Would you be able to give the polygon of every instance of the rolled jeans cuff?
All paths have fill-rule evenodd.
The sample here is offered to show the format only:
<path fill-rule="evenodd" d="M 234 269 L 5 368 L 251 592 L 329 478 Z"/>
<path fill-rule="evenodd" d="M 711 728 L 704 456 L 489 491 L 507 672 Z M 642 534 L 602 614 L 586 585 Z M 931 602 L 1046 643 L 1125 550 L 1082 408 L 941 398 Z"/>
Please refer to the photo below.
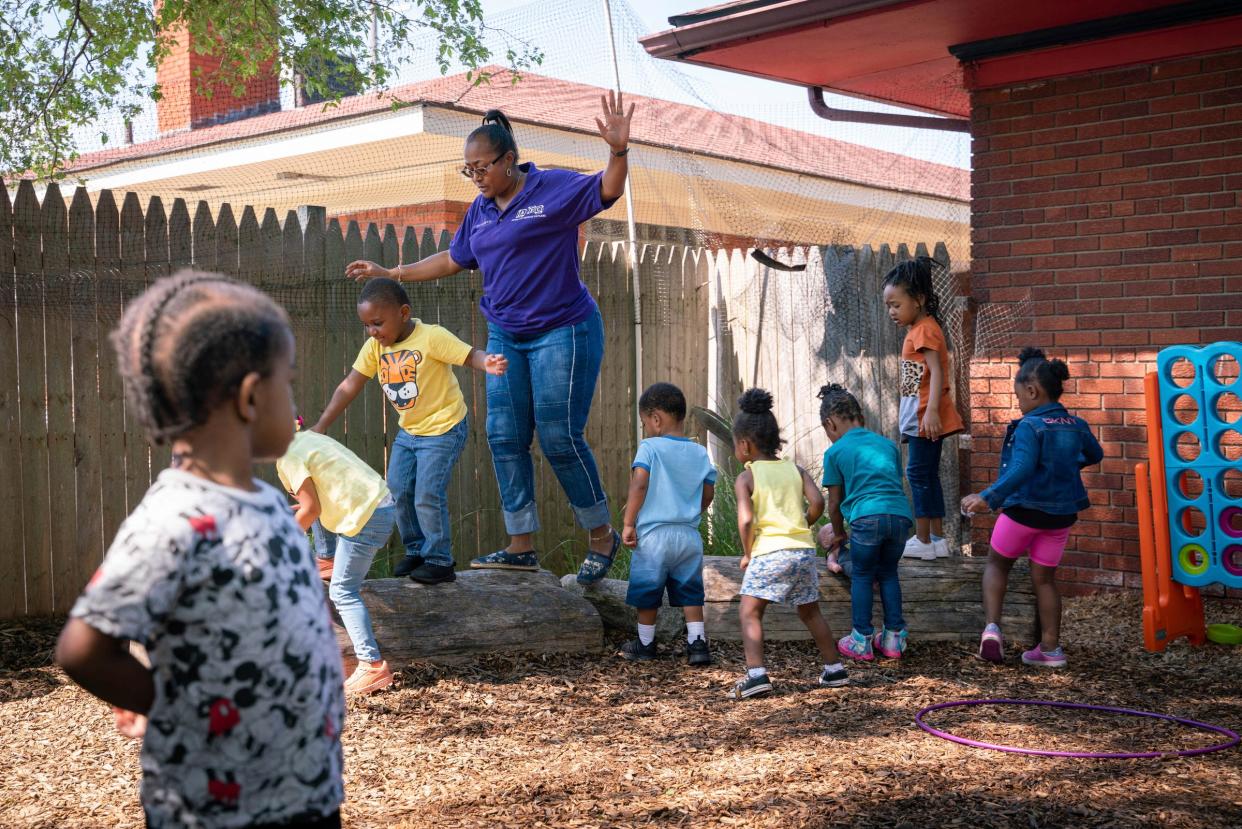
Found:
<path fill-rule="evenodd" d="M 571 504 L 578 527 L 589 530 L 601 526 L 611 524 L 611 515 L 607 498 L 605 498 L 587 507 L 580 507 Z"/>
<path fill-rule="evenodd" d="M 503 510 L 503 515 L 506 531 L 510 535 L 532 534 L 538 531 L 540 527 L 536 503 L 532 500 L 527 505 L 516 511 Z"/>

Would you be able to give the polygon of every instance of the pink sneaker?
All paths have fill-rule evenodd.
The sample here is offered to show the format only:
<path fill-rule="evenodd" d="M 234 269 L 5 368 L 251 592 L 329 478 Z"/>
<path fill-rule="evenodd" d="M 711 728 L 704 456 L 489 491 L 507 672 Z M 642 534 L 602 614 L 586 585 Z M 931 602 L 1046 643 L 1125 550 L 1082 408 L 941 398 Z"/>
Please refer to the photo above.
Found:
<path fill-rule="evenodd" d="M 887 658 L 894 659 L 901 659 L 907 646 L 907 630 L 893 631 L 886 628 L 882 631 L 877 631 L 872 638 L 873 650 L 878 651 Z"/>
<path fill-rule="evenodd" d="M 874 661 L 874 655 L 870 638 L 852 630 L 850 634 L 838 640 L 837 649 L 840 655 L 846 658 L 861 661 Z"/>
<path fill-rule="evenodd" d="M 980 659 L 996 664 L 1003 664 L 1004 658 L 1003 637 L 999 630 L 990 624 L 982 634 L 978 655 Z"/>
<path fill-rule="evenodd" d="M 1039 643 L 1032 649 L 1024 652 L 1021 657 L 1023 664 L 1051 668 L 1058 668 L 1066 666 L 1067 660 L 1063 650 L 1060 646 L 1050 651 L 1044 651 Z"/>

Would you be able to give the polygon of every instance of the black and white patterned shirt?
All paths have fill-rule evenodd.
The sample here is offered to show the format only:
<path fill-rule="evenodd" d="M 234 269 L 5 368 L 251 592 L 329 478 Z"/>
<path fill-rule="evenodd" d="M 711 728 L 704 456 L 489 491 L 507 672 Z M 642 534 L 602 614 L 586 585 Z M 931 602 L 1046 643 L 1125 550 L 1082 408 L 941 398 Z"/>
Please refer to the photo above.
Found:
<path fill-rule="evenodd" d="M 70 614 L 104 634 L 142 642 L 150 655 L 155 693 L 141 755 L 141 798 L 150 826 L 222 829 L 331 814 L 343 799 L 341 733 L 344 713 L 342 669 L 323 590 L 305 538 L 280 492 L 258 480 L 256 493 L 218 485 L 181 471 L 165 470 L 121 527 L 103 563 Z"/>

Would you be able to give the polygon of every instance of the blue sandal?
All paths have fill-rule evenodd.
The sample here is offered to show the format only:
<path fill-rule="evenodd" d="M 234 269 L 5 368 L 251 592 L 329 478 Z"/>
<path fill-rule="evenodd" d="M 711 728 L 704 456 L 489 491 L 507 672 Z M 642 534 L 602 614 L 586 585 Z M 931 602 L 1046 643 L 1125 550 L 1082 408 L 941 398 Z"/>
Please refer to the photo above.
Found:
<path fill-rule="evenodd" d="M 607 574 L 615 560 L 616 554 L 621 544 L 621 535 L 612 529 L 612 546 L 608 556 L 589 549 L 586 557 L 581 566 L 576 578 L 578 583 L 584 585 L 590 585 L 599 581 Z"/>

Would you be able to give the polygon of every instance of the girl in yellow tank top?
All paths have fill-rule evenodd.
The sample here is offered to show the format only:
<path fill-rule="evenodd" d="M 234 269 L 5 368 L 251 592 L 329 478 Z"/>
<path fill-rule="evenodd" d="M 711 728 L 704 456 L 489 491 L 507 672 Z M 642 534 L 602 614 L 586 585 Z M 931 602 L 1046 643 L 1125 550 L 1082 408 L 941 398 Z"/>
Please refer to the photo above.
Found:
<path fill-rule="evenodd" d="M 784 442 L 772 410 L 772 395 L 761 389 L 750 389 L 741 396 L 733 427 L 735 457 L 747 467 L 735 483 L 739 532 L 744 553 L 739 563 L 744 574 L 741 588 L 740 617 L 748 673 L 734 684 L 731 694 L 736 700 L 770 692 L 773 688 L 763 665 L 763 616 L 766 606 L 772 601 L 795 605 L 800 619 L 812 634 L 824 661 L 819 683 L 833 688 L 848 684 L 848 676 L 835 653 L 833 633 L 820 612 L 816 550 L 810 528 L 823 513 L 824 501 L 818 486 L 803 469 L 776 456 Z"/>

